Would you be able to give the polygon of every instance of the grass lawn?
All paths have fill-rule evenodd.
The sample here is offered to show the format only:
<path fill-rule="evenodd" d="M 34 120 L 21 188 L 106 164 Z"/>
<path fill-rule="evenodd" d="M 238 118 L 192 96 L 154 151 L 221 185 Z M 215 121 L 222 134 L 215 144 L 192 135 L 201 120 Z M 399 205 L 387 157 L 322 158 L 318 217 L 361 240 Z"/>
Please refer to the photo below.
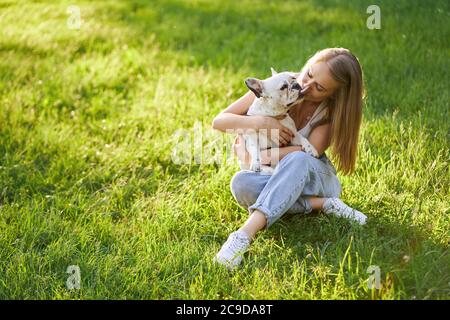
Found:
<path fill-rule="evenodd" d="M 368 0 L 249 1 L 0 1 L 0 299 L 450 299 L 449 214 L 449 117 L 450 5 L 448 1 L 378 1 L 381 11 L 381 30 L 370 30 L 366 27 Z M 336 46 L 349 48 L 359 57 L 364 71 L 367 91 L 356 172 L 350 176 L 338 175 L 343 187 L 342 200 L 370 216 L 368 225 L 361 227 L 321 214 L 286 216 L 255 240 L 239 271 L 230 273 L 212 264 L 212 259 L 229 234 L 244 222 L 248 213 L 233 200 L 229 186 L 231 177 L 238 169 L 237 160 L 220 153 L 234 138 L 210 129 L 213 116 L 247 91 L 243 81 L 248 76 L 269 77 L 271 69 L 297 71 L 316 50 Z M 204 150 L 194 150 L 191 162 L 176 163 L 173 156 L 180 143 L 177 129 L 197 139 L 200 131 Z M 78 266 L 81 273 L 80 289 L 69 290 L 66 285 L 70 265 Z M 68 28 L 68 6 L 77 4 L 81 13 L 80 29 Z M 381 287 L 368 289 L 369 266 L 379 266 Z M 217 161 L 201 161 L 214 148 Z"/>

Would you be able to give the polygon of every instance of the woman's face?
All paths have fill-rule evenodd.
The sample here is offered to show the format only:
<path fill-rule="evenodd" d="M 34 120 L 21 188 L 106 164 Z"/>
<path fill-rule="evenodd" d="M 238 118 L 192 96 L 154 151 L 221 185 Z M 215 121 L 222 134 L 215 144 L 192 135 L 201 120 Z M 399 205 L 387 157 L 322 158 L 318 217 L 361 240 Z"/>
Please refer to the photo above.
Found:
<path fill-rule="evenodd" d="M 301 80 L 300 76 L 296 80 L 300 83 L 301 87 L 306 89 L 305 94 L 304 100 L 314 102 L 320 102 L 334 94 L 339 85 L 332 77 L 330 73 L 329 68 L 325 62 L 319 62 L 312 65 L 305 73 L 304 77 Z"/>

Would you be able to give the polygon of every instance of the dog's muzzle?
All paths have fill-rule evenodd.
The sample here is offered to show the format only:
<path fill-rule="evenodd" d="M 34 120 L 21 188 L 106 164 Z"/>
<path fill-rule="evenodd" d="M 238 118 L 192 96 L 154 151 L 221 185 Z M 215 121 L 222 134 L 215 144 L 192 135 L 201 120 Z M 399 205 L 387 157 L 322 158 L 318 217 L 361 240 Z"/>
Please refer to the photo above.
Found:
<path fill-rule="evenodd" d="M 301 87 L 299 83 L 295 83 L 297 84 L 294 84 L 293 88 L 298 89 L 299 91 L 298 95 L 297 100 L 301 99 L 305 96 L 304 93 L 302 93 L 303 88 Z"/>
<path fill-rule="evenodd" d="M 302 99 L 304 96 L 305 95 L 301 92 L 303 89 L 297 81 L 292 87 L 293 90 L 299 90 L 299 96 L 298 94 L 297 100 Z"/>
<path fill-rule="evenodd" d="M 289 107 L 293 104 L 299 100 L 303 99 L 304 97 L 304 93 L 302 93 L 303 88 L 301 87 L 299 83 L 297 83 L 292 86 L 292 89 L 299 90 L 298 95 L 296 100 L 292 102 L 287 105 Z"/>

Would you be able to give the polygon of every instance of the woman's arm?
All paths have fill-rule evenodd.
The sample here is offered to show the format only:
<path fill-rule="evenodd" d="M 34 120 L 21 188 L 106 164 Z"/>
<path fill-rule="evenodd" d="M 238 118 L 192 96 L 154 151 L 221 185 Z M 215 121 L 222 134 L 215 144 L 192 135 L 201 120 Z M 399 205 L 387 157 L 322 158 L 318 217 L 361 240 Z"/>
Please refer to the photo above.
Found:
<path fill-rule="evenodd" d="M 275 129 L 278 130 L 277 143 L 282 146 L 286 145 L 291 141 L 294 136 L 294 133 L 280 123 L 280 121 L 272 117 L 266 116 L 247 116 L 246 114 L 254 100 L 255 96 L 253 92 L 249 91 L 247 93 L 218 114 L 214 119 L 212 123 L 212 128 L 223 132 L 230 133 L 230 132 L 245 133 L 242 131 L 249 130 L 258 131 L 263 129 L 267 129 L 267 134 L 272 140 L 271 133 L 271 129 Z"/>
<path fill-rule="evenodd" d="M 276 148 L 261 150 L 261 164 L 266 165 L 270 165 L 271 163 L 275 163 L 276 159 L 271 159 L 276 157 L 276 152 L 279 152 L 279 158 L 280 160 L 286 155 L 291 152 L 296 151 L 301 151 L 303 147 L 299 146 L 290 146 L 286 147 Z M 251 157 L 249 153 L 246 149 L 244 140 L 241 135 L 237 135 L 233 144 L 232 149 L 234 153 L 242 163 L 246 163 L 247 164 L 251 163 Z"/>
<path fill-rule="evenodd" d="M 320 157 L 323 153 L 330 145 L 330 124 L 326 124 L 314 128 L 310 135 L 308 139 L 317 151 Z M 280 161 L 289 153 L 295 151 L 303 151 L 302 146 L 289 146 L 285 147 L 279 148 L 274 148 L 261 151 L 261 160 L 262 164 L 268 165 L 272 163 L 276 163 L 276 159 L 277 151 L 279 154 L 278 161 Z"/>
<path fill-rule="evenodd" d="M 302 151 L 302 147 L 300 146 L 286 146 L 288 147 L 274 148 L 263 150 L 261 152 L 261 163 L 265 165 L 270 165 L 271 163 L 273 164 L 277 162 L 276 157 L 278 151 L 278 162 L 291 152 L 298 151 Z"/>
<path fill-rule="evenodd" d="M 309 142 L 313 145 L 318 153 L 319 157 L 323 154 L 323 153 L 330 145 L 331 134 L 330 136 L 331 128 L 331 124 L 324 124 L 313 129 L 310 134 L 308 138 Z"/>
<path fill-rule="evenodd" d="M 220 131 L 225 132 L 228 130 L 245 129 L 250 129 L 257 130 L 257 121 L 255 121 L 256 117 L 247 117 L 246 114 L 249 108 L 253 102 L 255 98 L 254 92 L 249 91 L 247 93 L 218 114 L 214 119 L 212 123 L 212 128 Z"/>

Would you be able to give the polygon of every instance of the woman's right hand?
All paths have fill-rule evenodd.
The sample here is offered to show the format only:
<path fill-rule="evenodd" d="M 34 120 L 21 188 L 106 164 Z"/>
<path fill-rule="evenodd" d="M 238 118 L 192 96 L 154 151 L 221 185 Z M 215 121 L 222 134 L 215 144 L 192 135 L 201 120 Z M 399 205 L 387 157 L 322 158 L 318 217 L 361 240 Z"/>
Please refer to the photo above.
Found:
<path fill-rule="evenodd" d="M 279 121 L 284 118 L 278 119 L 273 117 L 267 116 L 252 116 L 255 117 L 257 130 L 267 130 L 267 135 L 272 141 L 276 143 L 281 147 L 288 145 L 296 135 L 288 128 L 282 125 Z M 272 137 L 271 132 L 272 129 L 278 130 L 278 138 L 276 134 Z"/>

